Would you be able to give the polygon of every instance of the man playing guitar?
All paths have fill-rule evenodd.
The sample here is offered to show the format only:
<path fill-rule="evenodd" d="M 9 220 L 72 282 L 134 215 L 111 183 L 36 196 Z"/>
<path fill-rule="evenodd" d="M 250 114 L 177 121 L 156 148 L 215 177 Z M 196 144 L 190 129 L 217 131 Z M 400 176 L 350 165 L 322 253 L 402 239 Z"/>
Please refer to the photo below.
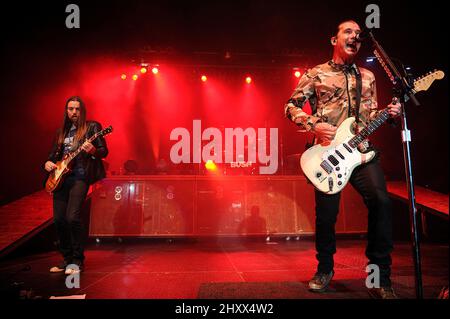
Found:
<path fill-rule="evenodd" d="M 334 48 L 332 60 L 308 70 L 301 78 L 291 97 L 285 106 L 286 117 L 305 130 L 314 133 L 316 143 L 327 143 L 333 139 L 340 124 L 349 117 L 355 117 L 357 126 L 365 126 L 381 112 L 378 108 L 374 74 L 367 69 L 359 68 L 353 63 L 362 43 L 357 41 L 357 35 L 362 31 L 355 21 L 350 20 L 340 23 L 336 34 L 331 37 L 331 43 Z M 396 298 L 390 281 L 391 268 L 392 234 L 391 203 L 387 193 L 385 180 L 378 153 L 375 158 L 355 169 L 350 178 L 350 182 L 363 198 L 368 210 L 368 240 L 366 255 L 370 264 L 378 265 L 380 271 L 380 288 L 369 289 L 370 296 L 378 298 Z M 316 211 L 316 244 L 318 267 L 316 273 L 309 283 L 311 291 L 322 292 L 326 290 L 334 274 L 334 265 L 333 256 L 336 250 L 335 225 L 339 208 L 340 193 L 326 194 L 315 189 Z M 394 99 L 387 107 L 389 115 L 393 118 L 401 115 L 401 105 Z M 365 140 L 357 148 L 363 152 L 374 149 L 369 141 Z M 308 100 L 313 111 L 311 115 L 301 110 Z"/>
<path fill-rule="evenodd" d="M 59 241 L 59 248 L 64 260 L 60 264 L 51 268 L 49 272 L 65 272 L 65 274 L 71 274 L 81 271 L 84 265 L 83 226 L 80 215 L 82 206 L 84 202 L 90 185 L 105 177 L 105 170 L 101 159 L 107 156 L 108 152 L 105 139 L 101 136 L 91 143 L 84 140 L 101 131 L 101 125 L 93 121 L 86 121 L 86 108 L 80 97 L 74 96 L 67 99 L 63 123 L 58 132 L 54 143 L 44 167 L 46 171 L 50 173 L 58 169 L 56 163 L 69 154 L 80 148 L 84 150 L 74 158 L 70 171 L 53 194 L 53 201 L 54 221 Z"/>

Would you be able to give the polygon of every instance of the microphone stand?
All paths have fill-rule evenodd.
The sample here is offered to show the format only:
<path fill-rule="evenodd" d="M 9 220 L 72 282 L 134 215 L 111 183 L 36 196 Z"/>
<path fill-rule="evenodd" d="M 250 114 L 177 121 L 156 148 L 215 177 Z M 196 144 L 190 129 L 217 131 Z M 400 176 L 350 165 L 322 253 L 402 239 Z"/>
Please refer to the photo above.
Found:
<path fill-rule="evenodd" d="M 393 84 L 398 86 L 400 93 L 402 128 L 402 137 L 404 162 L 408 194 L 411 229 L 412 248 L 413 254 L 415 273 L 415 277 L 416 299 L 423 299 L 423 290 L 421 264 L 420 243 L 417 228 L 417 216 L 418 212 L 416 206 L 414 184 L 411 156 L 411 133 L 408 128 L 406 111 L 405 106 L 405 102 L 410 99 L 415 106 L 420 106 L 420 102 L 416 99 L 414 90 L 410 85 L 406 76 L 402 76 L 392 61 L 374 37 L 370 30 L 367 35 L 371 39 L 374 49 L 374 53 L 386 72 Z"/>

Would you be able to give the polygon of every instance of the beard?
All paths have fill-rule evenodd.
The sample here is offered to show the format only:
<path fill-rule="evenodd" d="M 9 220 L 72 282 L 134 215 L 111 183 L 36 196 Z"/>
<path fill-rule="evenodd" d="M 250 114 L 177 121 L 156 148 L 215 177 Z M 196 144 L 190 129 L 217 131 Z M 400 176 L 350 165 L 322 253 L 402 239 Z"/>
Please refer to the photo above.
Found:
<path fill-rule="evenodd" d="M 73 125 L 77 126 L 79 118 L 80 117 L 74 116 L 76 117 L 71 117 L 70 119 Z"/>

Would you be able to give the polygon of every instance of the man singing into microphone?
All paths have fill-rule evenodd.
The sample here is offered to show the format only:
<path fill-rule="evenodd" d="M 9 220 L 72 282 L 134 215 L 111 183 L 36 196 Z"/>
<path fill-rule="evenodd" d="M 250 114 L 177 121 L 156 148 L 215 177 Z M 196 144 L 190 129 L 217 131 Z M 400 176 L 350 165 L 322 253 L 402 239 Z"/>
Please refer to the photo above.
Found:
<path fill-rule="evenodd" d="M 301 78 L 291 97 L 285 106 L 286 117 L 305 130 L 315 134 L 315 143 L 321 143 L 333 140 L 338 126 L 349 117 L 356 117 L 355 130 L 368 124 L 378 113 L 375 79 L 373 73 L 354 64 L 354 60 L 361 46 L 358 36 L 361 32 L 359 25 L 354 20 L 339 23 L 337 31 L 331 38 L 331 44 L 334 48 L 332 60 L 308 70 Z M 383 172 L 380 163 L 379 152 L 370 162 L 359 166 L 353 171 L 350 182 L 363 198 L 368 210 L 368 240 L 366 255 L 370 264 L 377 265 L 380 271 L 380 288 L 369 288 L 369 294 L 376 298 L 391 299 L 396 297 L 391 285 L 391 252 L 393 248 L 392 237 L 391 204 L 388 196 Z M 316 212 L 316 246 L 318 265 L 317 271 L 309 283 L 310 290 L 317 292 L 325 291 L 334 275 L 334 265 L 333 256 L 336 250 L 335 225 L 339 209 L 340 193 L 331 195 L 315 190 Z M 394 100 L 387 107 L 391 117 L 398 117 L 401 112 L 401 105 Z M 370 141 L 366 140 L 357 147 L 362 152 L 375 150 Z M 308 99 L 311 106 L 312 115 L 305 113 L 302 109 Z"/>

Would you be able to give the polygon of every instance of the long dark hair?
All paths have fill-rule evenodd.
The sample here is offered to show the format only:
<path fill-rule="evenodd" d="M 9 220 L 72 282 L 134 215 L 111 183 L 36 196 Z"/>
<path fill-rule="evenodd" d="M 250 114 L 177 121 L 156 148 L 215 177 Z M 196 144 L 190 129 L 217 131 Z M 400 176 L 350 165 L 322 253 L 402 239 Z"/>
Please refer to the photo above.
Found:
<path fill-rule="evenodd" d="M 79 102 L 80 106 L 80 115 L 77 120 L 76 124 L 77 128 L 76 134 L 74 138 L 74 145 L 80 145 L 85 136 L 87 130 L 86 119 L 86 108 L 84 103 L 79 96 L 71 96 L 66 102 L 65 107 L 63 123 L 59 131 L 57 139 L 58 145 L 62 145 L 67 134 L 72 126 L 72 122 L 67 114 L 67 110 L 69 102 L 74 101 Z"/>

